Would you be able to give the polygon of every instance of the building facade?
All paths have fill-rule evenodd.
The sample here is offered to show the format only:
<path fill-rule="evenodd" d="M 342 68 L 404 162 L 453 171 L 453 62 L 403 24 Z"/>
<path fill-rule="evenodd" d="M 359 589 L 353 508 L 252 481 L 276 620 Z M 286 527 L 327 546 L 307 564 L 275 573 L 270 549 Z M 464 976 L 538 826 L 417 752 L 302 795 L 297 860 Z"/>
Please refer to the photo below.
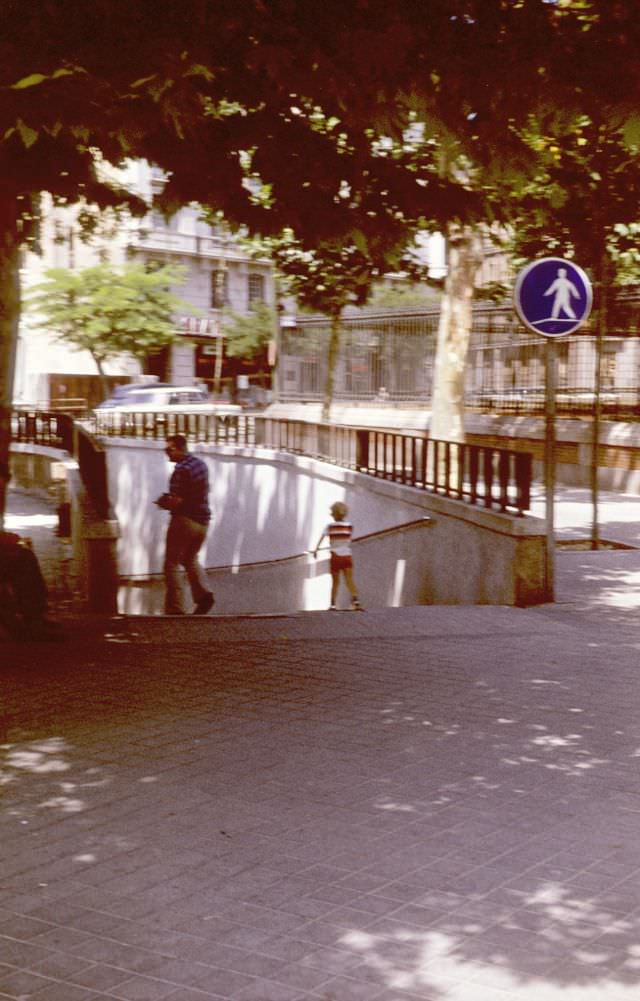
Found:
<path fill-rule="evenodd" d="M 153 209 L 142 219 L 126 218 L 110 233 L 86 243 L 80 237 L 76 208 L 56 206 L 44 195 L 38 254 L 25 251 L 21 275 L 23 293 L 44 279 L 48 268 L 84 268 L 105 262 L 118 266 L 132 259 L 151 264 L 178 264 L 186 274 L 184 284 L 171 290 L 198 311 L 198 315 L 176 315 L 177 343 L 149 357 L 144 372 L 161 380 L 185 385 L 201 382 L 222 393 L 221 373 L 224 350 L 223 308 L 227 307 L 239 313 L 246 313 L 257 301 L 275 305 L 273 273 L 269 260 L 253 260 L 226 231 L 206 223 L 198 206 L 187 206 L 168 218 Z M 88 353 L 72 349 L 49 332 L 38 328 L 28 311 L 23 311 L 18 345 L 14 399 L 19 404 L 59 407 L 77 399 L 79 410 L 83 399 L 88 407 L 99 401 L 101 393 L 94 361 Z M 165 182 L 163 173 L 145 162 L 134 162 L 120 173 L 119 180 L 150 204 Z M 105 364 L 110 383 L 130 381 L 142 374 L 138 361 L 124 355 Z"/>

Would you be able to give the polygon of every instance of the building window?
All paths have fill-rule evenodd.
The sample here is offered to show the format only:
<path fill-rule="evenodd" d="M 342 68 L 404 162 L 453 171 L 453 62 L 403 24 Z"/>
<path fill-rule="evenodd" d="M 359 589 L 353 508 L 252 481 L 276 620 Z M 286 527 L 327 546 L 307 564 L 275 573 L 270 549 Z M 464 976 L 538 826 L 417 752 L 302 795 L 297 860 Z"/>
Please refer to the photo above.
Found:
<path fill-rule="evenodd" d="M 226 269 L 216 269 L 211 271 L 211 307 L 217 309 L 229 304 L 228 281 L 228 273 Z"/>
<path fill-rule="evenodd" d="M 248 276 L 248 303 L 250 308 L 254 303 L 265 302 L 265 280 L 263 274 L 251 273 Z"/>

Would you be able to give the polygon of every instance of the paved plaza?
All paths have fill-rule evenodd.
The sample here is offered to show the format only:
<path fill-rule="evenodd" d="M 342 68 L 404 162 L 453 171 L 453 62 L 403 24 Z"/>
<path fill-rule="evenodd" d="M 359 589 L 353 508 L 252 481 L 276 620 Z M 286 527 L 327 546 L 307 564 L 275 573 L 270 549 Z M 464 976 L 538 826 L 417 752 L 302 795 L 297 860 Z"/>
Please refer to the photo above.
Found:
<path fill-rule="evenodd" d="M 640 551 L 561 554 L 558 561 L 558 602 L 538 608 L 430 607 L 253 618 L 75 620 L 64 644 L 1 644 L 2 737 L 0 848 L 0 998 L 46 1001 L 209 1001 L 413 1001 L 636 1001 L 640 993 Z M 628 542 L 638 534 L 632 517 L 619 514 Z M 28 503 L 13 498 L 14 528 Z"/>

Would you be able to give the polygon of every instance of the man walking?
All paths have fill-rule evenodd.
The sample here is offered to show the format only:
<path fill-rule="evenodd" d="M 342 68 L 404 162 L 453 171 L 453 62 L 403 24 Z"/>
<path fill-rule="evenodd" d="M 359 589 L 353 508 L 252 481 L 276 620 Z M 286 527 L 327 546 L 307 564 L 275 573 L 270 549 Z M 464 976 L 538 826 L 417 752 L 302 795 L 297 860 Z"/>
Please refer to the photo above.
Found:
<path fill-rule="evenodd" d="M 164 568 L 166 590 L 165 614 L 185 614 L 180 567 L 184 567 L 195 605 L 194 614 L 202 615 L 208 613 L 214 604 L 214 594 L 206 587 L 206 577 L 197 557 L 206 537 L 211 515 L 208 499 L 209 489 L 208 468 L 204 462 L 189 452 L 186 437 L 181 434 L 174 434 L 167 438 L 166 452 L 170 461 L 176 464 L 169 483 L 169 492 L 162 495 L 155 503 L 160 507 L 170 512 L 171 517 L 167 532 Z"/>

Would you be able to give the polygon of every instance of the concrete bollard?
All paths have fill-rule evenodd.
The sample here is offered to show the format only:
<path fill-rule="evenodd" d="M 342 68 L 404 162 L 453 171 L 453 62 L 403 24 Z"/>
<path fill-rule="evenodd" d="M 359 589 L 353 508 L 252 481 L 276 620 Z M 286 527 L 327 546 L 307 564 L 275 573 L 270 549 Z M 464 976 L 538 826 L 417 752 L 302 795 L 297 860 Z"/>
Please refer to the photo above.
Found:
<path fill-rule="evenodd" d="M 118 522 L 114 519 L 90 521 L 84 525 L 82 537 L 86 555 L 86 589 L 89 611 L 109 615 L 117 614 L 117 603 L 119 579 L 117 560 L 117 540 L 119 535 Z"/>

